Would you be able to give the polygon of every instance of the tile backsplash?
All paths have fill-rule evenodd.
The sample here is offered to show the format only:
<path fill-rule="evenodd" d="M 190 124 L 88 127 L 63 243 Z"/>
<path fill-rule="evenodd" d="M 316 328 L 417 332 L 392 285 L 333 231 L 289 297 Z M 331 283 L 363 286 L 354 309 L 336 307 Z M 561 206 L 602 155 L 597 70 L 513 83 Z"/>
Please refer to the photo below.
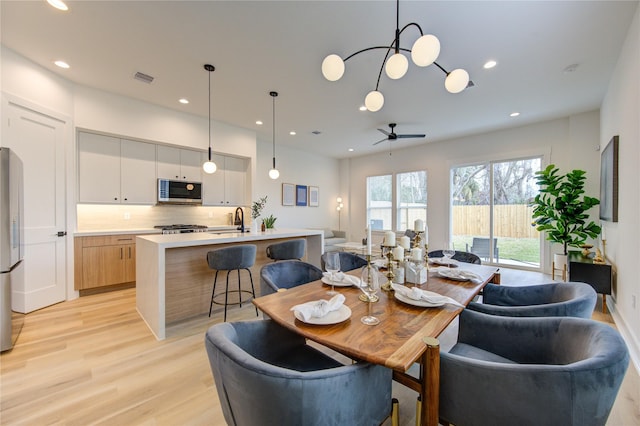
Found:
<path fill-rule="evenodd" d="M 157 225 L 184 224 L 206 225 L 211 227 L 232 225 L 235 207 L 215 207 L 171 205 L 151 206 L 129 205 L 107 205 L 77 204 L 77 231 L 124 230 L 145 229 L 152 228 Z M 250 211 L 245 207 L 245 224 L 249 224 L 251 220 Z"/>

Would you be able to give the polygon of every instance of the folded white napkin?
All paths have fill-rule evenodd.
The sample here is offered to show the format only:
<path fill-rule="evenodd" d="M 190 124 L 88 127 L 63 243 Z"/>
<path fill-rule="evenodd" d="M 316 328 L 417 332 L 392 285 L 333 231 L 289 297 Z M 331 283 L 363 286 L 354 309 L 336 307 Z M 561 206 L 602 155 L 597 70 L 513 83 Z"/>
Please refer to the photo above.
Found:
<path fill-rule="evenodd" d="M 333 273 L 327 272 L 323 272 L 323 276 L 329 280 L 335 283 L 347 284 L 356 286 L 360 286 L 360 278 L 351 275 L 345 274 L 342 272 Z"/>
<path fill-rule="evenodd" d="M 291 308 L 291 311 L 297 312 L 306 321 L 313 317 L 319 318 L 324 316 L 330 312 L 339 309 L 343 304 L 345 300 L 345 296 L 341 294 L 337 294 L 329 300 L 324 300 L 324 299 L 308 302 L 302 304 L 296 305 Z"/>
<path fill-rule="evenodd" d="M 451 304 L 460 307 L 464 308 L 464 306 L 450 297 L 441 295 L 437 293 L 425 290 L 420 289 L 416 287 L 411 288 L 398 284 L 392 284 L 391 285 L 394 291 L 396 291 L 404 296 L 405 296 L 414 300 L 421 300 L 425 301 L 429 303 L 437 304 L 444 303 Z"/>

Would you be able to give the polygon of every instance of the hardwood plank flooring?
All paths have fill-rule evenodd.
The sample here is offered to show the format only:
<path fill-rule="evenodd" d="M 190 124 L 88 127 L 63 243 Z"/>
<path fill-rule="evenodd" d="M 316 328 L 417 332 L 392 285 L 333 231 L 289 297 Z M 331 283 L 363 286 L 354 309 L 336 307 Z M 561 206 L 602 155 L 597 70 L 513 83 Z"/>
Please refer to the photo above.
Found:
<path fill-rule="evenodd" d="M 135 289 L 125 289 L 112 292 L 87 296 L 52 306 L 26 315 L 23 330 L 13 350 L 3 353 L 0 359 L 0 424 L 5 425 L 215 425 L 225 425 L 204 347 L 204 333 L 209 326 L 222 320 L 222 312 L 216 312 L 210 320 L 206 315 L 172 326 L 169 339 L 156 341 L 135 309 Z M 607 424 L 615 426 L 640 425 L 640 379 L 631 364 Z M 415 393 L 394 382 L 393 393 L 400 401 L 400 425 L 413 425 L 415 421 Z M 528 273 L 503 271 L 503 284 L 528 284 L 550 281 L 547 277 Z M 229 307 L 229 321 L 256 319 L 256 314 L 252 304 L 241 307 Z M 441 346 L 447 350 L 456 341 L 457 325 L 453 324 L 441 337 Z M 593 318 L 613 324 L 610 315 L 602 315 L 598 305 Z"/>

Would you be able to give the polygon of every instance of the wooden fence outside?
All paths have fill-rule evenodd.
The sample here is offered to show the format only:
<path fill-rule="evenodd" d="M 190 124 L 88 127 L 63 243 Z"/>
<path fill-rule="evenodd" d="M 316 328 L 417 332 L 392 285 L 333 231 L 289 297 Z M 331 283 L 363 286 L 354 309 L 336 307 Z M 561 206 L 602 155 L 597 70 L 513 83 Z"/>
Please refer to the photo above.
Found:
<path fill-rule="evenodd" d="M 526 205 L 519 204 L 517 205 L 502 205 L 494 206 L 494 237 L 519 238 L 534 238 L 538 239 L 540 234 L 531 224 L 533 207 Z M 453 206 L 453 235 L 489 235 L 489 219 L 490 207 L 486 206 Z"/>

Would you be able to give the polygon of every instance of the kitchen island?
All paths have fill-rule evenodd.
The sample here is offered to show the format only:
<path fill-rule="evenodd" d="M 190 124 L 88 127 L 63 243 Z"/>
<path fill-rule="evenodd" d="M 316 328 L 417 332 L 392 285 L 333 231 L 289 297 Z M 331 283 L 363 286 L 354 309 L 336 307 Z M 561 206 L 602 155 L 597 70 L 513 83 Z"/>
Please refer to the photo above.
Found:
<path fill-rule="evenodd" d="M 215 249 L 242 244 L 253 244 L 257 246 L 256 262 L 251 269 L 256 295 L 260 295 L 260 270 L 263 265 L 273 261 L 266 257 L 266 247 L 271 244 L 297 238 L 305 238 L 307 242 L 306 261 L 319 267 L 324 235 L 322 230 L 300 229 L 274 229 L 256 233 L 242 233 L 236 232 L 220 234 L 206 233 L 189 233 L 162 235 L 145 235 L 136 237 L 136 306 L 139 313 L 157 339 L 161 340 L 166 337 L 166 328 L 183 320 L 208 314 L 215 272 L 209 268 L 206 259 L 207 252 Z M 250 283 L 247 271 L 242 271 L 242 288 L 250 291 Z M 235 271 L 229 279 L 236 286 L 237 276 Z M 225 273 L 218 276 L 218 281 L 224 285 Z M 215 310 L 212 316 L 218 314 Z"/>

